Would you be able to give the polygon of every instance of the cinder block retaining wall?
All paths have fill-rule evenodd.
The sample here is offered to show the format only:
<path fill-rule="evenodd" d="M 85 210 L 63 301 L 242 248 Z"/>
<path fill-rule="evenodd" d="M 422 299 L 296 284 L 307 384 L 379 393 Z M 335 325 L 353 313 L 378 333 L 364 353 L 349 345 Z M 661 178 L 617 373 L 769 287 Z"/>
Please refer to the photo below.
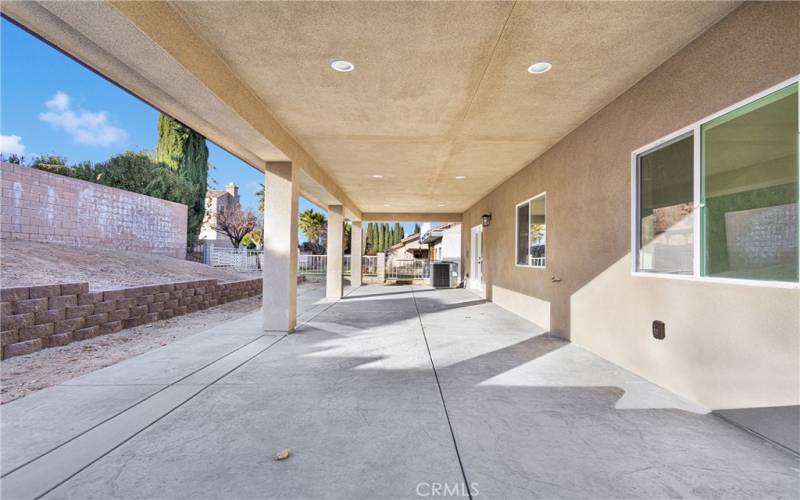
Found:
<path fill-rule="evenodd" d="M 214 279 L 145 286 L 97 292 L 90 292 L 88 283 L 78 283 L 29 287 L 9 288 L 0 290 L 0 332 L 2 348 L 2 358 L 26 354 L 45 348 L 64 345 L 68 343 L 118 331 L 143 324 L 170 318 L 236 300 L 261 294 L 262 282 L 261 278 L 235 282 L 219 283 Z"/>
<path fill-rule="evenodd" d="M 0 221 L 0 236 L 4 239 L 17 239 L 34 241 L 55 242 L 77 247 L 88 246 L 166 255 L 184 258 L 186 249 L 187 209 L 186 205 L 176 203 L 5 162 L 0 162 L 0 183 L 2 190 Z"/>

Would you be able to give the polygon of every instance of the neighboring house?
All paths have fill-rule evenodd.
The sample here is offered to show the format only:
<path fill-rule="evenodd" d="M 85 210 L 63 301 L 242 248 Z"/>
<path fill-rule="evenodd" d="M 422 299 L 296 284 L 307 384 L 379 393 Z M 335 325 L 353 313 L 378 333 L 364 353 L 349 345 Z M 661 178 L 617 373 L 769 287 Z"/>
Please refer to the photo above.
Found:
<path fill-rule="evenodd" d="M 385 253 L 388 258 L 395 260 L 415 259 L 416 258 L 427 259 L 429 255 L 428 245 L 424 244 L 420 241 L 420 233 L 416 233 L 406 237 L 398 243 L 390 247 Z"/>
<path fill-rule="evenodd" d="M 457 223 L 450 223 L 432 228 L 430 223 L 424 223 L 421 228 L 420 241 L 423 244 L 427 244 L 429 248 L 429 258 L 433 261 L 451 261 L 460 262 L 461 256 L 461 224 Z"/>
<path fill-rule="evenodd" d="M 231 182 L 222 191 L 216 190 L 209 190 L 206 195 L 206 213 L 200 234 L 199 239 L 208 246 L 233 248 L 228 236 L 222 231 L 215 230 L 218 215 L 231 208 L 240 205 L 240 200 L 238 188 L 235 184 Z"/>

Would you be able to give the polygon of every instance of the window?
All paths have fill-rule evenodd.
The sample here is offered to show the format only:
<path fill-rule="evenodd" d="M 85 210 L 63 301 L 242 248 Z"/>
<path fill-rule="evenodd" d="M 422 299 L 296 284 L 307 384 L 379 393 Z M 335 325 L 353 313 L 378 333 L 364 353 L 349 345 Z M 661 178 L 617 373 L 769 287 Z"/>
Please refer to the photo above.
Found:
<path fill-rule="evenodd" d="M 798 231 L 798 197 L 800 192 L 798 146 L 798 82 L 792 83 L 764 93 L 688 128 L 685 133 L 634 154 L 633 169 L 634 232 L 633 236 L 634 268 L 636 272 L 681 275 L 704 278 L 798 283 L 800 235 Z"/>
<path fill-rule="evenodd" d="M 693 138 L 691 135 L 667 144 L 657 149 L 639 156 L 639 255 L 638 269 L 642 271 L 681 274 L 691 274 L 693 269 Z"/>
<path fill-rule="evenodd" d="M 517 265 L 545 268 L 546 230 L 546 194 L 543 193 L 518 205 L 517 206 L 516 243 L 516 261 Z"/>

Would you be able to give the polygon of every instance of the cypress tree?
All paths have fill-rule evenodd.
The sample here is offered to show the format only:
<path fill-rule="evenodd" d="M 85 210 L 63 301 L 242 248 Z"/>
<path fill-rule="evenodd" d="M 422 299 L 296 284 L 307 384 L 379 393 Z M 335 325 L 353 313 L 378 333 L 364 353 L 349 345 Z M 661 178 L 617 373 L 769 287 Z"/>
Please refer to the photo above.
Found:
<path fill-rule="evenodd" d="M 393 244 L 397 244 L 401 242 L 403 238 L 401 234 L 402 228 L 401 224 L 397 221 L 394 226 L 393 233 Z"/>
<path fill-rule="evenodd" d="M 365 243 L 364 248 L 365 254 L 370 254 L 371 252 L 372 230 L 372 223 L 368 223 L 367 226 L 365 233 Z"/>
<path fill-rule="evenodd" d="M 385 249 L 385 226 L 384 224 L 380 224 L 378 234 L 377 251 L 382 253 Z"/>
<path fill-rule="evenodd" d="M 421 228 L 419 224 L 415 224 L 414 229 L 414 234 L 419 234 L 421 232 Z"/>
<path fill-rule="evenodd" d="M 158 142 L 156 152 L 156 160 L 165 164 L 191 182 L 196 190 L 193 197 L 193 201 L 188 207 L 187 238 L 188 245 L 192 245 L 196 243 L 205 214 L 205 200 L 207 188 L 208 164 L 208 149 L 205 138 L 190 128 L 166 115 L 160 114 L 158 121 Z"/>
<path fill-rule="evenodd" d="M 389 230 L 389 245 L 390 247 L 394 245 L 396 240 L 395 228 L 392 225 Z"/>
<path fill-rule="evenodd" d="M 385 226 L 384 237 L 384 250 L 388 250 L 391 245 L 391 236 L 390 227 L 388 223 L 385 223 L 384 226 Z"/>

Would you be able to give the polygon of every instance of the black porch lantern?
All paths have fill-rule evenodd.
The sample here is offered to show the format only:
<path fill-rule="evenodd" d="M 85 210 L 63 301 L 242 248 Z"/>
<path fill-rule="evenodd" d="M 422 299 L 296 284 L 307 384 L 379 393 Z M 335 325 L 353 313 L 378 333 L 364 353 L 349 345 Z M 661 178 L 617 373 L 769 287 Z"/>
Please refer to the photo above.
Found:
<path fill-rule="evenodd" d="M 482 224 L 484 227 L 488 227 L 490 225 L 491 219 L 492 218 L 491 213 L 486 213 L 482 215 Z"/>

